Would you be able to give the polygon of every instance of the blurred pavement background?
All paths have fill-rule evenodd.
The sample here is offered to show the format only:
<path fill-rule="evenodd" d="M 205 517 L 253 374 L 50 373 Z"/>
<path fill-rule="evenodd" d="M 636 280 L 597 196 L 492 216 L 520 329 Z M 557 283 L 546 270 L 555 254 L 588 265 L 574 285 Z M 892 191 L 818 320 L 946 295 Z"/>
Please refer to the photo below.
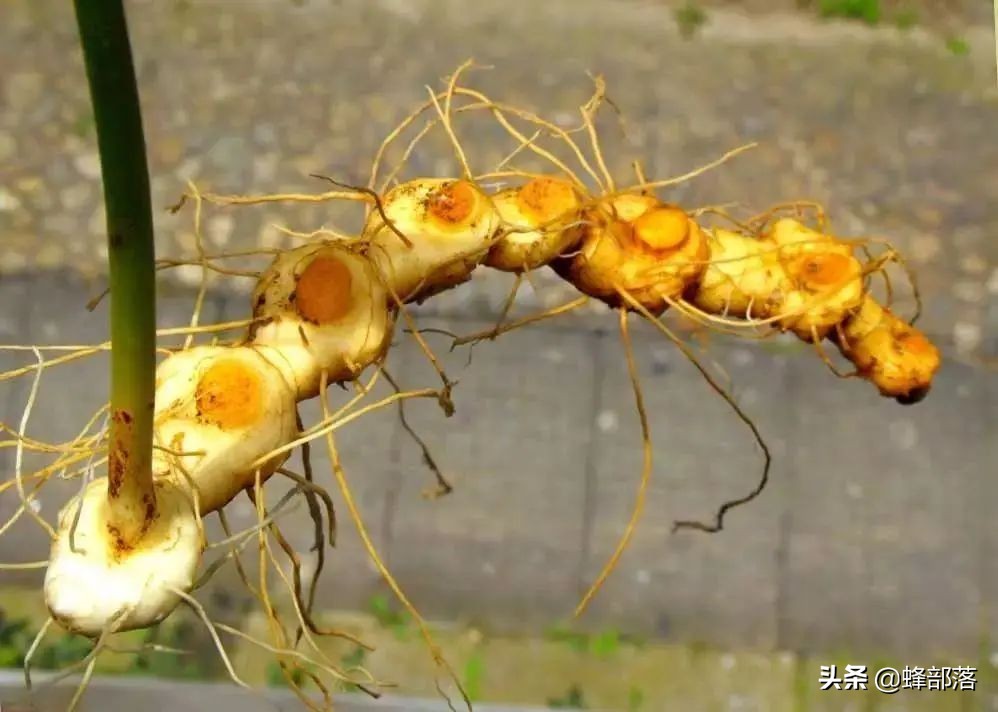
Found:
<path fill-rule="evenodd" d="M 133 1 L 129 8 L 147 127 L 160 257 L 191 252 L 190 213 L 167 214 L 189 178 L 203 190 L 239 193 L 322 190 L 309 172 L 364 183 L 373 153 L 389 128 L 467 57 L 494 68 L 472 74 L 471 82 L 502 98 L 570 123 L 592 87 L 585 72 L 602 72 L 627 124 L 626 138 L 611 118 L 604 121 L 616 171 L 640 155 L 651 177 L 682 173 L 750 140 L 760 147 L 665 195 L 689 207 L 735 201 L 758 208 L 796 197 L 824 202 L 839 234 L 889 236 L 912 261 L 926 302 L 922 326 L 943 348 L 947 361 L 928 400 L 910 408 L 880 398 L 869 384 L 835 379 L 812 352 L 790 341 L 762 344 L 711 337 L 706 351 L 729 372 L 737 401 L 754 417 L 774 452 L 772 483 L 758 500 L 731 513 L 722 534 L 669 533 L 674 518 L 710 518 L 719 503 L 752 488 L 762 460 L 747 431 L 670 344 L 644 328 L 635 337 L 653 429 L 655 470 L 651 493 L 634 542 L 582 623 L 683 643 L 803 653 L 832 650 L 912 656 L 998 654 L 997 382 L 993 370 L 998 351 L 998 109 L 992 35 L 980 7 L 949 20 L 966 48 L 932 29 L 819 22 L 803 14 L 743 15 L 721 2 L 691 39 L 681 39 L 670 4 L 632 0 L 479 0 Z M 351 425 L 339 436 L 365 515 L 400 582 L 428 615 L 500 631 L 535 632 L 564 619 L 609 555 L 627 520 L 640 472 L 639 432 L 613 316 L 597 309 L 505 335 L 495 342 L 447 355 L 458 411 L 449 421 L 431 404 L 413 403 L 409 415 L 456 486 L 452 495 L 433 502 L 419 496 L 432 480 L 394 415 L 386 411 Z M 5 0 L 0 18 L 0 343 L 96 343 L 106 338 L 105 313 L 84 306 L 101 288 L 103 224 L 97 155 L 73 20 L 66 2 Z M 302 230 L 350 222 L 336 208 L 214 210 L 205 228 L 213 250 L 282 245 L 277 220 Z M 105 397 L 104 361 L 47 373 L 33 420 L 35 431 L 68 436 Z M 471 283 L 420 308 L 421 324 L 467 334 L 490 325 L 510 284 L 503 276 L 482 271 Z M 329 609 L 360 608 L 381 587 L 344 515 L 321 602 Z M 195 294 L 189 272 L 163 274 L 163 325 L 185 324 Z M 401 339 L 391 365 L 410 387 L 433 384 L 432 373 L 408 339 Z M 243 318 L 249 306 L 245 290 L 219 283 L 202 320 Z M 412 174 L 449 175 L 455 168 L 440 142 L 413 156 Z M 541 294 L 526 289 L 517 314 L 566 299 L 567 289 L 540 275 Z M 0 561 L 45 557 L 38 540 L 0 538 Z M 0 387 L 0 421 L 17 423 L 28 384 Z M 471 161 L 482 170 L 503 156 L 486 134 L 472 135 Z M 296 541 L 307 549 L 312 530 L 304 517 L 293 526 Z M 31 361 L 25 354 L 1 353 L 0 366 Z M 236 524 L 247 525 L 253 512 L 236 504 Z M 3 573 L 12 585 L 36 579 Z M 430 336 L 442 354 L 450 340 Z"/>

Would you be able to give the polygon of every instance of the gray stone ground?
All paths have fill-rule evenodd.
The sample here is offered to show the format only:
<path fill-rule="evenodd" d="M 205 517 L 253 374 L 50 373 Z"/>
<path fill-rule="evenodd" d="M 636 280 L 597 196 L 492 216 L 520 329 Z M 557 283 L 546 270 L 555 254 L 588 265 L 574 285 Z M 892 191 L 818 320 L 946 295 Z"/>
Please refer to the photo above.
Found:
<path fill-rule="evenodd" d="M 995 380 L 983 371 L 950 359 L 929 399 L 910 409 L 880 398 L 866 383 L 838 381 L 807 350 L 778 354 L 746 344 L 716 340 L 710 354 L 727 367 L 739 403 L 754 416 L 775 453 L 772 484 L 758 501 L 732 514 L 724 532 L 713 536 L 669 531 L 674 518 L 709 518 L 718 502 L 748 490 L 757 478 L 762 458 L 746 430 L 681 357 L 657 336 L 639 327 L 635 339 L 655 442 L 655 474 L 643 522 L 619 569 L 595 602 L 587 622 L 672 639 L 809 651 L 849 646 L 872 650 L 973 652 L 992 628 L 996 534 L 989 505 L 995 493 L 988 474 L 995 459 Z M 454 494 L 433 502 L 419 496 L 432 483 L 416 448 L 389 411 L 373 415 L 343 428 L 338 439 L 363 512 L 399 579 L 430 616 L 463 617 L 495 629 L 541 629 L 565 615 L 611 551 L 630 510 L 640 469 L 639 434 L 620 346 L 614 333 L 592 330 L 597 316 L 526 328 L 476 348 L 470 368 L 464 351 L 447 354 L 443 364 L 455 379 L 457 412 L 449 422 L 432 401 L 413 401 L 406 411 L 456 486 Z M 86 290 L 79 281 L 63 276 L 12 278 L 1 286 L 32 304 L 27 339 L 101 340 L 102 316 L 85 312 Z M 69 437 L 105 396 L 104 364 L 95 359 L 85 366 L 58 366 L 43 379 L 32 423 L 45 423 L 52 438 Z M 340 504 L 341 540 L 329 568 L 321 602 L 330 607 L 361 606 L 380 588 Z M 403 337 L 389 366 L 408 387 L 432 385 L 432 372 L 412 341 Z M 422 324 L 468 334 L 489 322 L 452 315 L 424 317 Z M 40 539 L 2 539 L 8 559 L 44 558 Z M 210 300 L 220 319 L 242 312 L 246 299 L 236 295 Z M 163 324 L 179 324 L 191 299 L 164 299 Z M 291 517 L 292 538 L 303 551 L 311 543 L 311 529 L 305 517 Z M 249 526 L 254 516 L 248 502 L 231 506 L 235 527 Z M 319 447 L 314 456 L 316 471 L 328 479 L 328 458 Z M 450 339 L 430 336 L 431 344 L 444 354 Z M 18 399 L 8 399 L 9 419 L 17 421 Z M 306 423 L 318 416 L 313 403 L 302 409 Z M 52 514 L 57 503 L 47 497 L 42 512 Z"/>
<path fill-rule="evenodd" d="M 243 712 L 291 712 L 301 709 L 301 703 L 289 692 L 268 692 L 255 695 L 227 684 L 205 684 L 189 686 L 149 679 L 110 678 L 96 681 L 88 691 L 79 709 L 83 712 L 105 712 L 109 710 L 130 710 L 148 706 L 153 698 L 156 710 L 168 709 L 172 712 L 199 712 L 208 708 L 239 710 Z M 445 712 L 448 706 L 443 702 L 388 696 L 375 701 L 360 695 L 344 695 L 338 699 L 337 709 L 347 712 L 364 712 L 371 709 L 380 712 Z M 61 712 L 67 708 L 74 692 L 74 686 L 64 685 L 43 690 L 33 698 L 31 707 L 11 707 L 12 712 Z M 0 669 L 0 694 L 15 693 L 23 682 L 18 676 Z M 475 708 L 481 712 L 538 712 L 542 708 L 514 707 L 476 704 Z"/>
<path fill-rule="evenodd" d="M 164 208 L 176 200 L 186 178 L 217 192 L 319 191 L 323 187 L 306 174 L 321 172 L 351 183 L 365 181 L 374 149 L 395 122 L 466 58 L 496 69 L 472 74 L 475 86 L 573 125 L 590 87 L 585 71 L 602 72 L 628 123 L 630 141 L 623 141 L 609 113 L 603 123 L 612 167 L 625 176 L 632 158 L 642 158 L 651 176 L 680 174 L 750 140 L 761 146 L 722 169 L 669 191 L 668 197 L 689 206 L 737 201 L 759 209 L 778 201 L 806 197 L 824 202 L 842 234 L 890 236 L 909 255 L 930 298 L 926 322 L 933 332 L 953 339 L 963 352 L 988 355 L 996 311 L 987 307 L 998 283 L 993 267 L 998 150 L 993 131 L 996 114 L 993 43 L 990 27 L 974 24 L 960 31 L 973 50 L 969 56 L 952 56 L 937 35 L 812 22 L 797 16 L 746 17 L 716 10 L 696 41 L 680 41 L 667 3 L 551 0 L 544 3 L 445 0 L 317 2 L 147 2 L 133 2 L 131 16 L 146 117 L 155 204 Z M 0 117 L 0 223 L 5 245 L 0 264 L 5 271 L 70 265 L 85 274 L 101 271 L 103 222 L 92 127 L 72 17 L 61 2 L 6 2 L 0 60 L 5 68 Z M 205 226 L 210 249 L 244 249 L 281 241 L 271 224 L 281 220 L 298 229 L 357 222 L 335 206 L 231 211 L 214 215 Z M 486 170 L 510 148 L 490 124 L 478 120 L 464 132 L 473 169 Z M 173 217 L 159 212 L 160 255 L 191 254 L 190 214 Z M 448 174 L 457 170 L 444 141 L 436 141 L 414 155 L 410 174 Z"/>
<path fill-rule="evenodd" d="M 710 354 L 730 372 L 739 402 L 756 417 L 775 454 L 772 485 L 757 502 L 733 513 L 721 535 L 669 534 L 673 518 L 709 517 L 717 503 L 752 487 L 761 459 L 747 432 L 673 348 L 642 328 L 635 337 L 654 431 L 655 473 L 642 524 L 619 568 L 591 609 L 586 624 L 722 645 L 813 651 L 844 648 L 917 655 L 989 652 L 998 632 L 998 526 L 993 515 L 998 389 L 992 367 L 997 354 L 998 111 L 990 33 L 970 26 L 971 56 L 954 57 L 930 34 L 815 24 L 797 17 L 745 18 L 718 11 L 697 40 L 679 41 L 667 7 L 649 3 L 552 0 L 544 3 L 352 0 L 333 4 L 268 2 L 131 2 L 157 207 L 172 203 L 189 177 L 204 189 L 222 192 L 319 191 L 306 174 L 317 171 L 361 183 L 379 139 L 431 85 L 469 56 L 496 69 L 474 75 L 479 86 L 568 122 L 589 91 L 585 70 L 602 71 L 630 126 L 628 151 L 644 156 L 651 175 L 682 173 L 750 139 L 762 145 L 724 168 L 672 190 L 668 197 L 691 206 L 736 200 L 758 207 L 797 196 L 826 202 L 842 233 L 890 235 L 916 266 L 927 304 L 923 325 L 943 346 L 948 360 L 928 401 L 908 409 L 884 400 L 864 384 L 838 381 L 807 351 L 711 339 Z M 532 327 L 477 348 L 470 369 L 459 351 L 446 359 L 460 383 L 451 421 L 429 403 L 413 403 L 409 414 L 457 486 L 452 496 L 431 503 L 418 495 L 430 482 L 415 447 L 388 412 L 352 424 L 339 436 L 360 504 L 397 576 L 420 606 L 435 617 L 462 617 L 497 628 L 537 630 L 565 616 L 612 549 L 630 511 L 640 467 L 638 429 L 612 316 L 599 312 Z M 99 289 L 102 222 L 97 163 L 72 19 L 65 3 L 21 1 L 0 7 L 0 305 L 0 342 L 96 342 L 105 338 L 104 313 L 88 314 L 82 304 Z M 69 438 L 106 393 L 105 365 L 97 360 L 46 374 L 31 431 Z M 275 220 L 303 229 L 351 220 L 336 208 L 216 211 L 205 226 L 211 248 L 236 250 L 279 244 Z M 508 284 L 485 274 L 422 310 L 423 323 L 466 333 L 487 325 Z M 331 607 L 361 606 L 380 585 L 346 524 L 321 601 Z M 190 253 L 190 216 L 157 213 L 161 256 Z M 182 324 L 191 304 L 190 275 L 181 271 L 164 284 L 163 324 Z M 31 560 L 45 555 L 27 520 L 0 541 L 0 560 Z M 431 372 L 408 339 L 402 339 L 391 367 L 410 385 L 432 384 Z M 468 132 L 471 160 L 482 170 L 502 158 L 498 133 Z M 215 290 L 204 319 L 240 318 L 247 312 L 244 293 Z M 454 172 L 443 144 L 414 156 L 412 175 Z M 28 383 L 0 383 L 0 420 L 17 422 Z M 563 298 L 564 288 L 541 276 L 544 295 L 526 294 L 521 311 Z M 307 546 L 310 529 L 302 518 L 292 525 L 294 540 Z M 0 352 L 0 368 L 31 356 Z M 629 159 L 620 151 L 611 160 L 622 173 Z M 611 145 L 626 147 L 606 120 Z M 46 499 L 41 513 L 52 516 L 58 502 Z M 0 464 L 9 472 L 11 452 L 0 450 Z M 447 338 L 428 337 L 445 352 Z M 248 508 L 235 521 L 250 524 Z"/>

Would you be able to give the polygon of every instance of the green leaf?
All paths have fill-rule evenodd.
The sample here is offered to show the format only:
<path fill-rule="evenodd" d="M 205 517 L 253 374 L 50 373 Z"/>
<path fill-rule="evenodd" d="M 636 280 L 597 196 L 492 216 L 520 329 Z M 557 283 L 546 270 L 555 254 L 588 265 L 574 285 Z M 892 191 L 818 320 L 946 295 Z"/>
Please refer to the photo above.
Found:
<path fill-rule="evenodd" d="M 2 646 L 4 647 L 0 647 L 0 668 L 12 668 L 21 667 L 23 664 L 23 657 L 18 649 L 14 647 Z"/>
<path fill-rule="evenodd" d="M 895 16 L 894 21 L 895 25 L 898 29 L 905 30 L 911 29 L 913 27 L 918 23 L 918 14 L 916 10 L 912 8 L 907 8 L 899 11 Z"/>
<path fill-rule="evenodd" d="M 345 668 L 351 668 L 361 666 L 365 660 L 367 651 L 362 646 L 355 646 L 355 648 L 349 653 L 342 656 L 341 661 Z"/>
<path fill-rule="evenodd" d="M 640 711 L 644 704 L 644 693 L 640 688 L 633 686 L 629 689 L 628 698 L 628 704 L 627 706 L 628 712 L 640 712 Z"/>
<path fill-rule="evenodd" d="M 611 629 L 598 634 L 591 639 L 589 647 L 589 652 L 598 657 L 605 658 L 611 656 L 619 650 L 620 646 L 620 636 L 618 631 Z"/>
<path fill-rule="evenodd" d="M 707 17 L 706 13 L 700 5 L 694 0 L 688 0 L 685 4 L 677 8 L 674 12 L 674 18 L 681 36 L 685 39 L 689 39 L 693 37 L 698 30 L 706 23 Z"/>
<path fill-rule="evenodd" d="M 464 669 L 463 682 L 468 697 L 473 701 L 481 699 L 482 684 L 485 671 L 485 663 L 480 651 L 475 650 L 466 661 Z"/>
<path fill-rule="evenodd" d="M 273 687 L 288 687 L 288 682 L 281 668 L 280 663 L 273 661 L 268 664 L 266 671 L 266 685 Z M 304 670 L 298 667 L 293 667 L 290 672 L 291 681 L 298 687 L 302 687 L 306 680 L 306 674 Z"/>
<path fill-rule="evenodd" d="M 379 624 L 386 628 L 393 628 L 406 623 L 405 616 L 393 608 L 389 599 L 385 594 L 377 594 L 371 597 L 368 606 L 370 612 L 375 618 Z"/>
<path fill-rule="evenodd" d="M 951 37 L 946 40 L 946 46 L 949 51 L 956 56 L 964 56 L 968 54 L 970 50 L 970 46 L 966 39 L 959 37 Z"/>
<path fill-rule="evenodd" d="M 547 705 L 550 708 L 569 708 L 584 709 L 587 707 L 582 690 L 577 684 L 573 684 L 569 689 L 564 696 L 549 699 Z"/>
<path fill-rule="evenodd" d="M 0 646 L 4 646 L 10 644 L 17 644 L 24 635 L 28 626 L 28 622 L 25 618 L 11 622 L 4 620 L 0 620 Z"/>
<path fill-rule="evenodd" d="M 823 16 L 859 20 L 871 25 L 876 24 L 881 18 L 881 9 L 879 0 L 821 0 L 820 11 Z"/>
<path fill-rule="evenodd" d="M 549 641 L 567 644 L 570 647 L 578 652 L 586 652 L 588 648 L 588 637 L 586 634 L 574 631 L 564 626 L 554 626 L 546 631 L 545 636 Z"/>
<path fill-rule="evenodd" d="M 401 642 L 405 642 L 411 638 L 411 629 L 407 622 L 403 620 L 391 625 L 391 629 L 396 639 Z"/>
<path fill-rule="evenodd" d="M 282 687 L 286 686 L 286 681 L 280 666 L 277 662 L 271 661 L 267 666 L 265 675 L 266 679 L 266 684 L 271 687 Z"/>

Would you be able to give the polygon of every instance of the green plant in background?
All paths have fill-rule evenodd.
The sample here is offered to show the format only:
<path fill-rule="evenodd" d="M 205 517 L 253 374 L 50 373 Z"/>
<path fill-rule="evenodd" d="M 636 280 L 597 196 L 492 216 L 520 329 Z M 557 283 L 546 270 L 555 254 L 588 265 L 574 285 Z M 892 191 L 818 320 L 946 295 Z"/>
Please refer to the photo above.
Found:
<path fill-rule="evenodd" d="M 623 634 L 617 630 L 611 628 L 592 634 L 572 630 L 565 626 L 559 625 L 551 628 L 546 632 L 545 637 L 548 641 L 565 644 L 577 652 L 591 655 L 601 658 L 608 658 L 617 653 L 623 644 L 640 647 L 644 644 L 644 640 L 636 637 Z"/>
<path fill-rule="evenodd" d="M 633 686 L 629 689 L 628 696 L 628 701 L 627 708 L 628 712 L 641 712 L 644 706 L 645 698 L 644 692 L 640 687 Z"/>
<path fill-rule="evenodd" d="M 216 671 L 217 663 L 208 661 L 190 651 L 199 647 L 196 625 L 180 616 L 159 627 L 128 633 L 129 643 L 122 643 L 122 647 L 141 650 L 123 667 L 111 666 L 115 672 L 169 679 L 209 679 Z M 94 642 L 88 638 L 67 633 L 60 633 L 43 639 L 32 659 L 32 667 L 43 670 L 60 669 L 78 662 L 89 654 Z M 34 637 L 35 623 L 27 618 L 9 619 L 0 609 L 0 668 L 14 668 L 23 667 L 25 655 Z"/>
<path fill-rule="evenodd" d="M 964 56 L 970 53 L 970 46 L 967 40 L 958 36 L 951 36 L 946 39 L 945 45 L 949 52 L 956 56 Z"/>
<path fill-rule="evenodd" d="M 56 669 L 77 662 L 90 651 L 92 644 L 87 638 L 63 633 L 55 638 L 43 642 L 36 651 L 32 661 L 34 667 L 41 669 Z M 23 666 L 25 656 L 34 636 L 30 631 L 32 624 L 28 619 L 9 620 L 0 610 L 0 668 L 14 668 Z"/>
<path fill-rule="evenodd" d="M 707 15 L 705 11 L 696 0 L 688 0 L 684 4 L 675 9 L 674 14 L 675 21 L 681 36 L 685 39 L 691 39 L 696 33 L 707 21 Z"/>
<path fill-rule="evenodd" d="M 563 696 L 549 699 L 546 705 L 550 708 L 562 709 L 567 708 L 586 709 L 587 707 L 582 689 L 579 685 L 573 684 Z"/>
<path fill-rule="evenodd" d="M 362 647 L 358 645 L 348 653 L 344 654 L 341 658 L 342 665 L 347 669 L 361 666 L 365 662 L 367 651 Z"/>
<path fill-rule="evenodd" d="M 618 631 L 611 629 L 598 633 L 590 638 L 589 647 L 589 652 L 596 657 L 605 658 L 609 657 L 618 652 L 621 644 L 621 637 Z"/>
<path fill-rule="evenodd" d="M 362 666 L 366 660 L 367 652 L 363 647 L 357 645 L 349 652 L 341 656 L 340 661 L 344 670 L 348 670 Z M 343 690 L 350 692 L 356 691 L 360 688 L 351 683 L 343 683 Z M 286 683 L 282 675 L 282 684 Z"/>
<path fill-rule="evenodd" d="M 463 675 L 463 684 L 468 697 L 473 701 L 481 699 L 482 693 L 482 688 L 485 672 L 485 660 L 480 650 L 475 649 L 468 658 L 465 663 Z"/>
<path fill-rule="evenodd" d="M 196 629 L 191 621 L 173 619 L 170 623 L 144 630 L 144 642 L 147 647 L 135 657 L 126 673 L 130 674 L 172 679 L 206 679 L 212 676 L 212 669 L 190 651 L 197 646 Z"/>
<path fill-rule="evenodd" d="M 403 641 L 410 637 L 411 629 L 411 621 L 408 615 L 394 608 L 386 595 L 382 594 L 373 595 L 368 604 L 368 610 L 382 627 L 392 630 L 398 640 Z"/>
<path fill-rule="evenodd" d="M 55 638 L 43 642 L 36 651 L 31 664 L 38 669 L 58 669 L 77 662 L 89 653 L 93 643 L 87 638 L 63 633 Z M 14 668 L 23 667 L 25 656 L 34 636 L 30 631 L 32 624 L 28 619 L 9 620 L 0 609 L 0 668 Z"/>
<path fill-rule="evenodd" d="M 792 705 L 793 712 L 807 712 L 810 706 L 809 700 L 813 690 L 814 670 L 810 660 L 803 657 L 795 657 L 792 684 Z"/>
<path fill-rule="evenodd" d="M 276 661 L 272 661 L 268 663 L 266 670 L 266 684 L 271 687 L 289 687 L 292 685 L 300 690 L 304 686 L 308 680 L 308 674 L 302 668 L 294 668 L 290 670 L 291 683 L 290 683 L 281 667 L 280 663 Z"/>
<path fill-rule="evenodd" d="M 585 652 L 588 647 L 588 634 L 575 631 L 563 626 L 554 626 L 547 631 L 545 635 L 546 639 L 552 642 L 562 643 L 567 645 L 578 652 Z"/>
<path fill-rule="evenodd" d="M 60 669 L 78 662 L 88 654 L 92 648 L 92 641 L 83 637 L 63 634 L 53 641 L 40 646 L 32 660 L 33 665 L 40 669 L 51 670 Z M 23 666 L 23 657 L 19 664 Z M 22 650 L 27 650 L 27 645 Z"/>
<path fill-rule="evenodd" d="M 839 18 L 859 20 L 871 25 L 877 24 L 881 18 L 881 8 L 879 0 L 820 0 L 819 10 L 822 16 L 832 18 Z"/>
<path fill-rule="evenodd" d="M 918 22 L 919 17 L 917 11 L 913 8 L 905 8 L 898 11 L 894 16 L 894 23 L 897 28 L 903 30 L 908 30 L 915 26 Z"/>
<path fill-rule="evenodd" d="M 24 641 L 27 636 L 26 630 L 28 626 L 28 620 L 8 621 L 0 611 L 0 668 L 8 668 L 19 667 L 23 662 Z"/>

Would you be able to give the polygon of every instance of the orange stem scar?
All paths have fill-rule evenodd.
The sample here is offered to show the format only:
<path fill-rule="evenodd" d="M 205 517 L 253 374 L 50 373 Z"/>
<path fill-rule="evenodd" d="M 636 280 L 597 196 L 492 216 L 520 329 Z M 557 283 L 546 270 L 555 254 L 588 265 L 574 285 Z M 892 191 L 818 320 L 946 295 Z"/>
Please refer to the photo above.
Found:
<path fill-rule="evenodd" d="M 352 306 L 352 275 L 348 266 L 341 260 L 331 256 L 319 256 L 312 260 L 299 277 L 295 295 L 295 304 L 302 317 L 314 323 L 323 324 L 334 322 L 347 314 Z"/>
<path fill-rule="evenodd" d="M 478 191 L 469 181 L 458 180 L 446 183 L 431 194 L 427 202 L 427 209 L 430 216 L 447 225 L 461 225 L 471 216 L 479 198 Z"/>
<path fill-rule="evenodd" d="M 811 254 L 804 256 L 797 265 L 797 271 L 804 285 L 813 289 L 824 289 L 837 286 L 848 280 L 854 273 L 854 261 L 849 257 L 843 254 L 832 252 Z"/>
<path fill-rule="evenodd" d="M 521 210 L 541 223 L 549 221 L 576 208 L 579 204 L 577 196 L 570 183 L 564 180 L 545 176 L 532 179 L 517 191 L 517 202 Z"/>
<path fill-rule="evenodd" d="M 232 430 L 248 427 L 260 419 L 263 409 L 263 400 L 261 376 L 255 369 L 238 360 L 222 358 L 211 365 L 201 378 L 196 389 L 195 398 L 198 415 L 204 422 L 212 424 L 226 430 Z"/>
<path fill-rule="evenodd" d="M 690 230 L 689 219 L 684 211 L 676 207 L 666 206 L 646 212 L 633 223 L 635 237 L 649 247 L 655 250 L 669 250 L 677 248 L 685 242 L 689 235 Z"/>

